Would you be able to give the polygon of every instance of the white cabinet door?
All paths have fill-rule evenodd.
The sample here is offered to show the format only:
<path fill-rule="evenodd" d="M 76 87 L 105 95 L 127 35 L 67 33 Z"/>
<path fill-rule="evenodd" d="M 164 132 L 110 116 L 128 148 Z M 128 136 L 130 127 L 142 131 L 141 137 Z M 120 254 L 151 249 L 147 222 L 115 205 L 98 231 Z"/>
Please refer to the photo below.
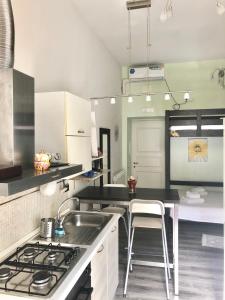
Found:
<path fill-rule="evenodd" d="M 91 298 L 93 300 L 107 300 L 108 289 L 107 284 L 108 286 L 107 275 L 107 242 L 105 241 L 99 249 L 95 256 L 94 257 L 91 262 L 91 284 L 93 288 L 93 292 Z"/>
<path fill-rule="evenodd" d="M 89 137 L 70 136 L 66 136 L 65 139 L 66 139 L 67 155 L 67 162 L 71 164 L 82 164 L 83 168 L 83 171 L 87 171 L 91 170 L 92 166 L 91 165 L 91 138 Z"/>
<path fill-rule="evenodd" d="M 91 300 L 113 300 L 115 295 L 119 280 L 119 267 L 118 244 L 118 224 L 117 224 L 111 228 L 111 231 L 100 248 L 98 252 L 94 257 L 91 262 L 91 281 L 93 289 L 94 289 L 93 294 Z"/>
<path fill-rule="evenodd" d="M 117 225 L 112 228 L 112 229 L 110 234 L 108 238 L 108 264 L 107 262 L 108 268 L 108 300 L 113 300 L 115 295 L 116 291 L 119 281 L 119 267 L 118 238 L 118 225 Z"/>
<path fill-rule="evenodd" d="M 65 93 L 65 101 L 66 123 L 66 135 L 87 136 L 91 136 L 91 105 L 89 101 L 78 97 L 73 95 L 69 93 Z"/>

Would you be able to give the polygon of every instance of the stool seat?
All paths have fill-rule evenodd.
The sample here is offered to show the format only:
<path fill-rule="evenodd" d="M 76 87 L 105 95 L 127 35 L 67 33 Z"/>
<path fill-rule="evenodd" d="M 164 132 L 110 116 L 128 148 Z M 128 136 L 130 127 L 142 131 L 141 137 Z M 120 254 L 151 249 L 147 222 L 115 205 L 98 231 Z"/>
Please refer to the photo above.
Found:
<path fill-rule="evenodd" d="M 136 216 L 133 218 L 132 227 L 145 228 L 162 229 L 162 219 L 160 218 L 141 217 L 140 217 Z"/>
<path fill-rule="evenodd" d="M 103 212 L 112 213 L 120 214 L 122 217 L 126 211 L 124 208 L 120 207 L 109 206 L 102 209 Z"/>

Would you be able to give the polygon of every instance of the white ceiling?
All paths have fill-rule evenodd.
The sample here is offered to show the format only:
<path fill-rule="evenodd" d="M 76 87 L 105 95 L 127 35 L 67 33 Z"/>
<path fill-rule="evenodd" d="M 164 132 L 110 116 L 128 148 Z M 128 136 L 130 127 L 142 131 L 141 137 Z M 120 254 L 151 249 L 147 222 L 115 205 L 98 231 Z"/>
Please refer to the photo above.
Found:
<path fill-rule="evenodd" d="M 221 16 L 216 15 L 215 0 L 173 0 L 174 16 L 165 23 L 161 23 L 159 19 L 160 13 L 165 3 L 165 0 L 152 0 L 151 17 L 151 62 L 163 62 L 161 63 L 214 59 L 225 58 L 225 14 Z M 73 0 L 77 9 L 92 29 L 98 36 L 118 62 L 123 65 L 129 63 L 127 50 L 128 38 L 126 0 Z M 132 55 L 132 63 L 139 64 L 146 63 L 146 9 L 131 11 L 133 40 Z"/>

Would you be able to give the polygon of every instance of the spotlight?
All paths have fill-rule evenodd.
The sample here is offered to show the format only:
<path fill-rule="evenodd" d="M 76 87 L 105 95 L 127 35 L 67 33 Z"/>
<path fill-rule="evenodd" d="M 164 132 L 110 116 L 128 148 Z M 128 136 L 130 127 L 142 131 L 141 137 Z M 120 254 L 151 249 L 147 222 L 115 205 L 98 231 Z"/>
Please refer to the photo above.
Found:
<path fill-rule="evenodd" d="M 152 100 L 151 95 L 146 95 L 146 101 L 149 102 Z"/>
<path fill-rule="evenodd" d="M 189 92 L 185 92 L 184 95 L 184 100 L 186 101 L 190 100 L 190 96 Z"/>
<path fill-rule="evenodd" d="M 216 4 L 216 10 L 218 15 L 223 15 L 225 12 L 225 8 L 224 4 L 221 3 L 223 2 L 217 1 Z"/>
<path fill-rule="evenodd" d="M 132 103 L 133 102 L 133 98 L 134 97 L 130 96 L 128 98 L 128 103 Z"/>
<path fill-rule="evenodd" d="M 171 98 L 169 93 L 166 93 L 164 96 L 164 100 L 167 101 L 171 100 L 169 99 Z"/>
<path fill-rule="evenodd" d="M 116 102 L 116 98 L 114 97 L 113 97 L 110 99 L 110 103 L 113 104 L 117 103 Z"/>

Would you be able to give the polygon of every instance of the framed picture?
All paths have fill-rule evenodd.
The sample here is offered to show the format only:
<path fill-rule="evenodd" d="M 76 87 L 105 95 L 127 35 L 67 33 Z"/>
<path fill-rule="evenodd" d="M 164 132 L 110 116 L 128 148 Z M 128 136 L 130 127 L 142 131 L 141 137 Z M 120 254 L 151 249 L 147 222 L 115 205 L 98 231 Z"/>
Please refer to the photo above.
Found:
<path fill-rule="evenodd" d="M 189 138 L 188 141 L 188 161 L 191 162 L 207 162 L 208 160 L 208 139 L 206 138 Z"/>

